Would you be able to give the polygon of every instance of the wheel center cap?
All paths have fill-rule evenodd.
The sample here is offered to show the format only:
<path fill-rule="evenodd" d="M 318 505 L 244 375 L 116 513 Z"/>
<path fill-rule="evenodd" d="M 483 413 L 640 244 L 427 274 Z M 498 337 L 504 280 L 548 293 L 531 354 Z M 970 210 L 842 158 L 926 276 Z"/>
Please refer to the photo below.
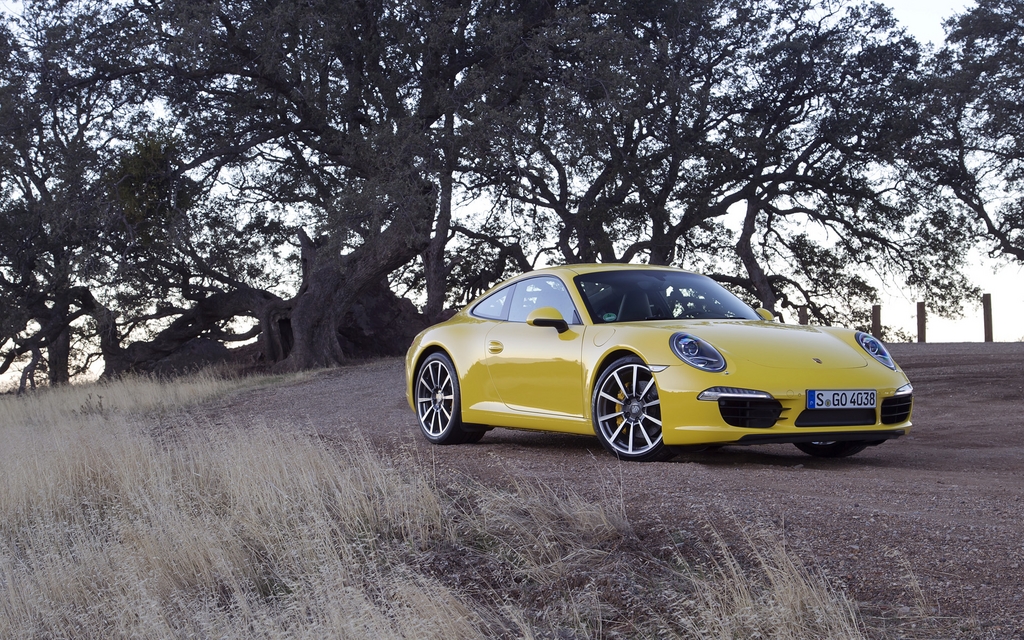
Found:
<path fill-rule="evenodd" d="M 639 402 L 635 400 L 629 403 L 626 408 L 626 412 L 629 418 L 634 420 L 640 417 L 643 412 L 643 408 Z"/>

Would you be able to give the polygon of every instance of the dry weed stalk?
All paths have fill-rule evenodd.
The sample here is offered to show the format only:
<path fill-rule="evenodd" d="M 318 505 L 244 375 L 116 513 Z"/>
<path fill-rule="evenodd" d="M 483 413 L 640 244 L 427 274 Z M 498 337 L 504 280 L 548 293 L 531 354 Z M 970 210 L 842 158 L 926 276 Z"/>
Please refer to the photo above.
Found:
<path fill-rule="evenodd" d="M 681 616 L 692 633 L 701 638 L 756 638 L 794 640 L 809 638 L 848 640 L 864 637 L 855 604 L 832 587 L 823 575 L 804 566 L 786 547 L 783 538 L 767 526 L 741 527 L 745 548 L 754 562 L 754 569 L 744 569 L 718 528 L 709 522 L 707 528 L 715 549 L 710 570 L 703 575 L 693 570 L 687 570 L 697 586 L 696 598 L 685 603 Z"/>

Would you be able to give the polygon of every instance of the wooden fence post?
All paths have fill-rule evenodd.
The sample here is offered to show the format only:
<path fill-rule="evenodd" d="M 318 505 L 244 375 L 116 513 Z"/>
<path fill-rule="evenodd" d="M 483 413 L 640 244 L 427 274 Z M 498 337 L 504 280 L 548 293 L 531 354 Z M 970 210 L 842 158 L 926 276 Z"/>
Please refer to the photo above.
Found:
<path fill-rule="evenodd" d="M 917 321 L 918 343 L 926 343 L 926 302 L 917 302 Z"/>
<path fill-rule="evenodd" d="M 982 301 L 984 320 L 984 338 L 985 342 L 993 342 L 993 336 L 992 305 L 991 294 L 985 293 L 983 296 Z"/>
<path fill-rule="evenodd" d="M 871 315 L 871 335 L 879 340 L 882 338 L 881 315 L 881 305 L 873 305 Z"/>

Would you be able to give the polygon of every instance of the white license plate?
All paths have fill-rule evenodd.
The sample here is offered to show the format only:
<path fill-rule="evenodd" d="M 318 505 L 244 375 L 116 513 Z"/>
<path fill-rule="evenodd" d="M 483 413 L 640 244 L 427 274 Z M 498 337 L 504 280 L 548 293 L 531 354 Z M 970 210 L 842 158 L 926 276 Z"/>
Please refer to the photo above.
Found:
<path fill-rule="evenodd" d="M 806 401 L 806 409 L 832 409 L 855 408 L 876 408 L 876 390 L 807 390 Z"/>

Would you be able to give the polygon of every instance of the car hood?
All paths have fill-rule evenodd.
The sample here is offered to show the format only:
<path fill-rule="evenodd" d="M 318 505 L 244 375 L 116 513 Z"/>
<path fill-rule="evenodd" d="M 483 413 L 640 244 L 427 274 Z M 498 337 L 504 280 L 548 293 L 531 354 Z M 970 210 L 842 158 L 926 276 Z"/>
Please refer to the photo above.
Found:
<path fill-rule="evenodd" d="M 731 367 L 742 361 L 748 361 L 764 367 L 786 369 L 848 369 L 868 366 L 868 361 L 857 347 L 842 339 L 841 334 L 847 330 L 824 329 L 811 326 L 785 324 L 751 320 L 693 320 L 643 324 L 656 324 L 670 332 L 682 331 L 696 336 L 708 342 L 721 352 Z"/>

